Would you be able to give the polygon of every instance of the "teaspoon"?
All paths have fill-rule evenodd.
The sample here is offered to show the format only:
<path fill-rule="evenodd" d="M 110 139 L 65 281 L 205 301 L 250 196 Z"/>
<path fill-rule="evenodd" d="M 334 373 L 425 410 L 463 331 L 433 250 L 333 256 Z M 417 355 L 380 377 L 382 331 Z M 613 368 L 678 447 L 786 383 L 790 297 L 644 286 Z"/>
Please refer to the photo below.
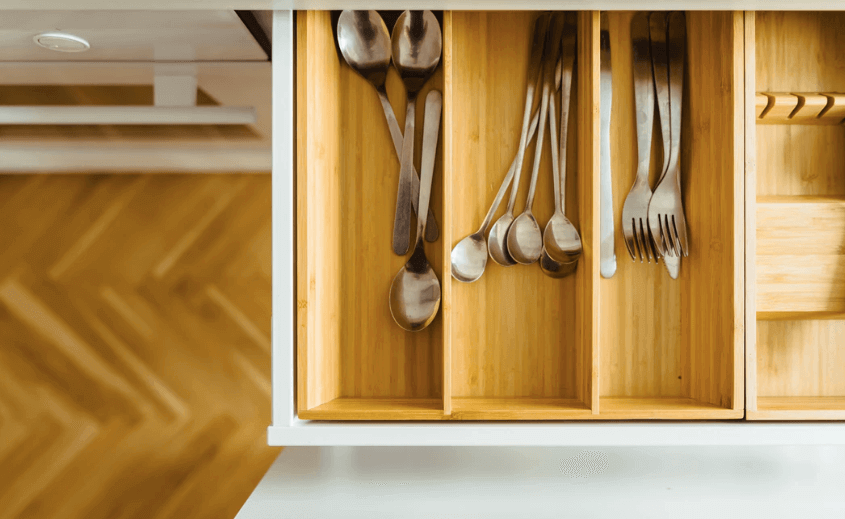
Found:
<path fill-rule="evenodd" d="M 516 163 L 514 179 L 506 212 L 496 221 L 491 230 L 488 239 L 488 248 L 490 256 L 497 264 L 504 266 L 509 266 L 517 264 L 509 253 L 507 246 L 507 233 L 514 220 L 513 211 L 518 190 L 526 145 L 528 140 L 527 136 L 535 93 L 537 88 L 534 77 L 539 82 L 542 71 L 542 61 L 544 45 L 549 24 L 552 15 L 547 13 L 538 17 L 535 23 L 528 73 L 528 83 L 527 87 L 522 132 L 515 162 Z"/>
<path fill-rule="evenodd" d="M 562 13 L 554 14 L 551 28 L 547 34 L 547 39 L 544 54 L 544 75 L 540 112 L 540 127 L 535 148 L 533 168 L 526 204 L 523 212 L 513 222 L 507 233 L 507 247 L 511 257 L 520 264 L 531 264 L 537 261 L 542 254 L 543 246 L 543 240 L 539 225 L 532 211 L 542 152 L 544 134 L 550 95 L 554 84 L 554 78 L 555 68 L 560 51 L 560 39 L 564 18 Z"/>
<path fill-rule="evenodd" d="M 438 277 L 426 259 L 423 243 L 423 236 L 425 231 L 439 130 L 442 101 L 441 92 L 432 89 L 426 96 L 422 150 L 419 206 L 423 216 L 417 219 L 417 232 L 414 252 L 404 267 L 397 273 L 390 288 L 389 301 L 391 313 L 395 322 L 404 329 L 410 331 L 419 331 L 428 326 L 434 319 L 440 306 L 441 290 Z"/>
<path fill-rule="evenodd" d="M 576 46 L 576 27 L 573 13 L 567 13 L 562 45 L 561 63 L 563 64 L 560 78 L 562 85 L 559 146 L 555 149 L 555 143 L 558 139 L 557 123 L 555 113 L 554 95 L 550 100 L 550 119 L 552 146 L 553 180 L 555 195 L 555 212 L 547 224 L 543 236 L 544 251 L 554 260 L 560 262 L 570 262 L 578 259 L 582 252 L 582 244 L 578 231 L 565 215 L 566 153 L 572 80 Z"/>
<path fill-rule="evenodd" d="M 488 253 L 485 236 L 494 215 L 501 203 L 514 176 L 516 164 L 515 157 L 500 187 L 493 202 L 490 207 L 480 228 L 474 233 L 461 240 L 453 249 L 451 253 L 451 272 L 453 277 L 459 281 L 467 283 L 473 282 L 479 279 L 486 268 Z M 528 137 L 528 142 L 532 142 L 539 120 L 539 112 L 535 112 L 530 125 Z"/>
<path fill-rule="evenodd" d="M 379 14 L 375 11 L 359 11 L 343 10 L 340 15 L 337 26 L 337 37 L 341 53 L 348 65 L 376 88 L 389 128 L 396 155 L 401 159 L 403 135 L 387 95 L 385 84 L 391 58 L 391 40 L 387 27 Z M 419 187 L 418 172 L 413 168 L 411 179 L 411 200 L 414 213 L 418 211 Z M 435 242 L 439 236 L 439 230 L 433 214 L 429 209 L 425 240 Z"/>
<path fill-rule="evenodd" d="M 407 103 L 400 172 L 393 233 L 393 249 L 396 254 L 403 255 L 407 253 L 409 245 L 411 202 L 411 190 L 413 165 L 416 97 L 426 81 L 434 72 L 439 62 L 442 49 L 442 33 L 438 22 L 431 10 L 423 11 L 405 11 L 398 18 L 391 37 L 393 62 L 407 89 Z"/>

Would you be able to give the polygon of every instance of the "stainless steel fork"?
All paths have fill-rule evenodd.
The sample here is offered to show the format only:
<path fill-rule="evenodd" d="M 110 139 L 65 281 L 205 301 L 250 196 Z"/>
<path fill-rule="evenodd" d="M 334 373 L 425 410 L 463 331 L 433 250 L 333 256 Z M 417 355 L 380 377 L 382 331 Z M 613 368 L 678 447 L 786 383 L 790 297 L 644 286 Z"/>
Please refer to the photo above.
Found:
<path fill-rule="evenodd" d="M 668 168 L 663 178 L 655 189 L 649 205 L 648 214 L 648 223 L 652 233 L 657 251 L 662 255 L 672 257 L 689 256 L 689 246 L 686 222 L 681 191 L 679 163 L 681 136 L 681 113 L 683 94 L 684 60 L 686 48 L 686 34 L 685 17 L 683 12 L 673 12 L 668 18 L 668 41 L 667 45 L 670 107 L 671 143 Z M 653 19 L 650 27 L 652 40 L 661 37 L 661 17 Z M 656 88 L 662 88 L 657 73 L 658 61 L 656 56 L 654 60 Z"/>
<path fill-rule="evenodd" d="M 633 67 L 638 156 L 636 177 L 623 206 L 622 215 L 622 229 L 627 249 L 633 260 L 647 261 L 658 260 L 648 225 L 648 211 L 652 193 L 649 181 L 650 157 L 654 116 L 654 105 L 655 101 L 650 46 L 648 12 L 642 12 L 634 16 L 631 24 Z"/>

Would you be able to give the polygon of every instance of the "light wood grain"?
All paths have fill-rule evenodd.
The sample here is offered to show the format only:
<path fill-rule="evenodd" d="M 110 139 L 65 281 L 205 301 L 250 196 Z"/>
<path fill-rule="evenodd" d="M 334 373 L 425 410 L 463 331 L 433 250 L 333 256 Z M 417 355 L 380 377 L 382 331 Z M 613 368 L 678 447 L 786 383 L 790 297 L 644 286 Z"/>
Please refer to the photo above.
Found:
<path fill-rule="evenodd" d="M 271 179 L 268 174 L 222 175 L 125 174 L 116 176 L 78 172 L 73 175 L 0 175 L 0 210 L 5 241 L 0 253 L 0 516 L 4 518 L 74 519 L 234 517 L 280 451 L 267 446 L 266 429 L 271 419 L 270 349 L 271 291 Z"/>
<path fill-rule="evenodd" d="M 453 398 L 453 409 L 452 418 L 459 420 L 583 420 L 596 418 L 586 404 L 578 399 L 543 398 L 529 397 L 495 398 L 457 398 Z"/>
<path fill-rule="evenodd" d="M 578 194 L 581 210 L 581 235 L 584 252 L 579 265 L 579 276 L 576 281 L 581 300 L 576 310 L 576 320 L 578 324 L 576 339 L 583 347 L 579 361 L 579 373 L 588 373 L 588 376 L 582 376 L 578 384 L 583 399 L 589 402 L 593 415 L 600 414 L 600 313 L 600 238 L 598 225 L 600 214 L 599 192 L 600 151 L 600 14 L 597 10 L 579 13 L 578 28 L 579 33 L 577 67 L 577 87 L 582 99 L 577 105 L 578 123 L 578 174 L 581 179 L 578 183 Z M 591 371 L 585 372 L 589 365 Z"/>
<path fill-rule="evenodd" d="M 747 346 L 749 361 L 749 420 L 828 420 L 845 418 L 845 406 L 841 398 L 845 393 L 839 376 L 845 367 L 839 339 L 845 325 L 845 287 L 841 281 L 845 208 L 845 130 L 840 126 L 821 126 L 823 117 L 806 125 L 756 125 L 756 182 L 755 215 L 756 244 L 749 243 L 749 258 L 753 258 L 757 293 L 756 306 L 747 311 L 756 318 L 756 333 L 749 332 Z M 845 70 L 832 65 L 827 56 L 835 55 L 845 42 L 845 13 L 782 12 L 758 12 L 755 16 L 755 42 L 745 50 L 755 59 L 754 78 L 747 87 L 749 92 L 792 92 L 813 100 L 811 112 L 816 112 L 824 99 L 825 105 L 818 114 L 829 113 L 834 103 L 823 93 L 840 91 L 845 81 Z"/>
<path fill-rule="evenodd" d="M 585 345 L 578 340 L 577 308 L 583 301 L 586 256 L 575 275 L 558 281 L 544 276 L 537 265 L 504 268 L 489 260 L 484 276 L 473 284 L 452 284 L 452 375 L 453 413 L 466 410 L 472 401 L 463 399 L 523 397 L 586 400 L 590 397 L 583 394 L 583 378 L 589 378 L 592 366 L 582 361 Z M 452 105 L 454 109 L 451 140 L 455 149 L 452 157 L 451 246 L 477 230 L 515 154 L 521 130 L 532 29 L 538 12 L 469 12 L 452 12 Z M 578 228 L 585 219 L 581 204 L 579 183 L 585 180 L 578 167 L 578 138 L 577 111 L 571 112 L 567 167 L 567 214 Z M 546 136 L 533 212 L 543 228 L 553 211 L 549 140 Z M 528 147 L 515 212 L 521 212 L 528 187 L 534 147 Z M 493 409 L 490 418 L 501 417 L 499 410 Z M 481 414 L 488 408 L 481 405 L 473 412 Z M 503 214 L 506 200 L 495 216 Z M 576 92 L 573 103 L 577 103 L 581 92 Z"/>
<path fill-rule="evenodd" d="M 625 417 L 652 417 L 647 399 L 656 398 L 657 406 L 667 398 L 688 398 L 734 412 L 742 409 L 744 224 L 743 220 L 744 136 L 743 30 L 742 13 L 691 13 L 687 14 L 688 48 L 682 147 L 682 173 L 687 221 L 692 242 L 690 256 L 682 261 L 680 280 L 672 281 L 662 265 L 633 263 L 620 238 L 617 242 L 618 271 L 612 279 L 601 281 L 601 375 L 602 415 L 614 398 L 643 399 L 644 406 L 640 413 L 633 404 L 613 412 Z M 615 142 L 612 162 L 615 215 L 619 214 L 636 172 L 636 137 L 631 66 L 630 24 L 633 13 L 609 13 L 613 67 L 614 93 L 611 141 Z M 660 134 L 656 127 L 652 157 L 652 179 L 659 175 Z M 712 279 L 721 280 L 715 288 Z"/>
<path fill-rule="evenodd" d="M 440 241 L 442 248 L 443 267 L 441 281 L 442 356 L 442 384 L 443 414 L 448 415 L 452 414 L 452 293 L 451 260 L 451 245 L 453 238 L 452 218 L 453 210 L 444 210 L 440 228 L 441 232 Z M 443 56 L 444 85 L 443 92 L 443 128 L 454 128 L 454 126 L 453 57 L 453 13 L 447 10 L 443 15 L 443 35 L 444 39 Z M 453 201 L 453 168 L 455 148 L 454 131 L 442 131 L 443 166 L 443 192 L 444 208 L 449 207 L 445 201 Z"/>
<path fill-rule="evenodd" d="M 745 349 L 745 404 L 746 412 L 757 411 L 757 375 L 755 342 L 757 330 L 756 297 L 757 290 L 756 279 L 756 232 L 757 170 L 757 142 L 756 121 L 752 114 L 756 112 L 760 116 L 759 107 L 761 95 L 756 93 L 755 80 L 756 55 L 755 51 L 756 25 L 756 13 L 752 11 L 745 11 L 744 16 L 745 91 L 745 206 L 744 210 L 745 224 Z"/>
<path fill-rule="evenodd" d="M 743 417 L 743 409 L 731 409 L 690 398 L 680 397 L 603 397 L 602 402 L 602 414 L 605 419 L 628 419 L 635 415 L 639 419 L 685 419 L 690 420 L 713 419 L 734 419 Z"/>
<path fill-rule="evenodd" d="M 312 409 L 340 397 L 365 398 L 442 398 L 442 321 L 439 317 L 423 332 L 405 332 L 393 322 L 388 305 L 389 284 L 408 258 L 393 255 L 390 244 L 399 167 L 378 97 L 372 86 L 342 62 L 333 38 L 331 13 L 323 11 L 298 12 L 298 118 L 297 139 L 298 161 L 298 335 L 298 402 L 300 411 Z M 394 70 L 388 76 L 387 91 L 400 125 L 404 127 L 405 89 Z M 439 222 L 443 222 L 442 146 L 438 150 L 430 205 Z M 426 244 L 426 254 L 442 283 L 444 279 L 442 243 Z M 443 75 L 441 66 L 418 97 L 423 102 L 429 88 L 443 89 Z M 421 139 L 423 110 L 418 109 L 416 122 L 417 140 Z M 417 146 L 416 164 L 419 168 L 420 150 Z"/>
<path fill-rule="evenodd" d="M 845 100 L 845 96 L 838 94 L 828 94 L 800 92 L 790 93 L 766 93 L 758 94 L 758 117 L 757 124 L 765 125 L 776 124 L 821 125 L 839 125 L 845 117 L 845 107 L 840 106 Z M 764 109 L 760 114 L 760 97 L 767 99 Z"/>
<path fill-rule="evenodd" d="M 786 312 L 792 315 L 803 313 L 845 314 L 845 231 L 845 197 L 780 196 L 759 198 L 757 205 L 757 246 L 756 251 L 757 313 L 768 314 Z"/>
<path fill-rule="evenodd" d="M 365 421 L 390 420 L 436 420 L 445 418 L 441 399 L 405 398 L 357 398 L 341 397 L 305 411 L 299 411 L 298 416 L 303 419 L 324 420 L 361 420 Z"/>

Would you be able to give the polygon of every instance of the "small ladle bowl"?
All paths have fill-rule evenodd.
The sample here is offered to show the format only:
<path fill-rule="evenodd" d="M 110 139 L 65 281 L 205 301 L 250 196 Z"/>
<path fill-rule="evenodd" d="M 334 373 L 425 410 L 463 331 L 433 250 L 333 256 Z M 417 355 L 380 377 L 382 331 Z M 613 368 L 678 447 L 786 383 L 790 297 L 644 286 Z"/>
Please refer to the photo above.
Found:
<path fill-rule="evenodd" d="M 517 262 L 521 264 L 530 264 L 536 262 L 542 254 L 543 248 L 543 241 L 542 232 L 536 219 L 530 210 L 527 210 L 515 219 L 508 232 L 507 239 L 507 244 L 508 250 L 512 258 Z"/>

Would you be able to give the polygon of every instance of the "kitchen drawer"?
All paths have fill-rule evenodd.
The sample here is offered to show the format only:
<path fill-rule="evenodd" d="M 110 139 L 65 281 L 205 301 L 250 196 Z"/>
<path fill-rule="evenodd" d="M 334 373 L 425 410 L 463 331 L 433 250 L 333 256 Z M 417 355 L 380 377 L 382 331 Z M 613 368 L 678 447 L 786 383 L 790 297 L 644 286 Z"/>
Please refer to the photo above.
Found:
<path fill-rule="evenodd" d="M 425 248 L 442 284 L 442 309 L 432 325 L 420 333 L 406 332 L 393 323 L 386 300 L 392 279 L 408 258 L 392 254 L 390 243 L 399 166 L 374 88 L 344 64 L 336 48 L 331 11 L 306 11 L 296 16 L 296 142 L 297 417 L 312 420 L 515 420 L 734 419 L 743 417 L 744 68 L 743 12 L 690 12 L 687 16 L 689 48 L 684 106 L 683 173 L 693 253 L 683 260 L 680 279 L 673 282 L 661 266 L 630 262 L 621 239 L 616 240 L 619 270 L 611 280 L 598 276 L 599 230 L 599 11 L 579 12 L 579 44 L 575 94 L 568 145 L 567 208 L 584 241 L 584 254 L 575 275 L 558 281 L 545 277 L 537 266 L 504 268 L 489 262 L 485 275 L 472 285 L 457 282 L 450 277 L 450 248 L 477 228 L 516 150 L 523 108 L 528 56 L 535 11 L 441 11 L 444 40 L 442 65 L 426 87 L 444 91 L 442 131 L 431 204 L 441 229 L 441 239 Z M 612 128 L 615 215 L 617 219 L 635 173 L 635 131 L 630 33 L 631 12 L 610 12 L 609 16 L 614 77 Z M 549 153 L 546 149 L 534 211 L 542 225 L 553 211 Z M 405 88 L 392 70 L 386 88 L 402 126 Z M 421 138 L 422 110 L 418 109 L 417 138 Z"/>
<path fill-rule="evenodd" d="M 845 267 L 845 124 L 845 63 L 840 52 L 845 44 L 845 12 L 758 12 L 749 14 L 747 55 L 749 75 L 757 79 L 747 85 L 748 95 L 766 98 L 763 113 L 750 113 L 748 131 L 750 157 L 756 153 L 756 169 L 748 174 L 747 211 L 749 299 L 747 345 L 748 381 L 748 418 L 755 420 L 845 420 L 845 284 L 841 280 Z"/>

